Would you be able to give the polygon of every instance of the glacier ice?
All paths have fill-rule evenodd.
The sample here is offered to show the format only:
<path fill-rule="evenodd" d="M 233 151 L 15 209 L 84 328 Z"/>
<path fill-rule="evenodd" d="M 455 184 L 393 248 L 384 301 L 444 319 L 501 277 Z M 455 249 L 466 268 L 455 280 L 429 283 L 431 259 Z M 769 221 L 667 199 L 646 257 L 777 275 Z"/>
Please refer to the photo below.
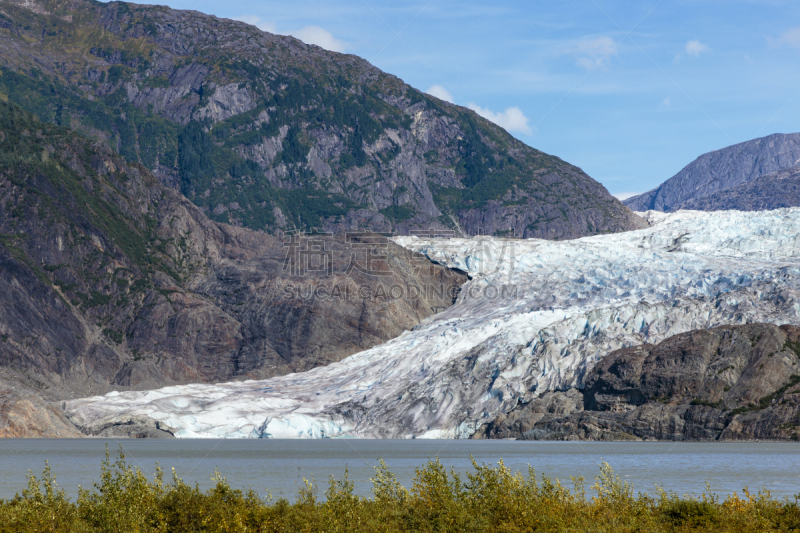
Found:
<path fill-rule="evenodd" d="M 472 279 L 462 288 L 455 305 L 397 338 L 326 367 L 261 381 L 175 386 L 149 391 L 115 393 L 67 402 L 66 415 L 79 426 L 95 433 L 113 424 L 139 423 L 169 429 L 178 437 L 319 438 L 323 437 L 466 438 L 482 425 L 545 391 L 580 386 L 588 370 L 601 358 L 619 347 L 658 342 L 669 336 L 694 329 L 749 322 L 800 323 L 800 207 L 766 212 L 711 212 L 643 213 L 652 226 L 644 230 L 564 241 L 518 240 L 484 237 L 453 239 L 395 238 L 396 243 L 423 254 L 435 262 L 468 272 Z"/>

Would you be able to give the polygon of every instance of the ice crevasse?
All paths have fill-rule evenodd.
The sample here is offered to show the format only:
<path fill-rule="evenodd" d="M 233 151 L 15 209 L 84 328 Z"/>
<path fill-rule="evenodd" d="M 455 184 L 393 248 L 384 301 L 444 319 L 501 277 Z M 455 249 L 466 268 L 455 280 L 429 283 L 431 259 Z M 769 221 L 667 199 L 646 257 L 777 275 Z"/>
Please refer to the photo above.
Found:
<path fill-rule="evenodd" d="M 115 424 L 143 424 L 166 429 L 181 438 L 309 438 L 332 437 L 392 438 L 466 438 L 497 416 L 544 392 L 581 386 L 585 374 L 597 361 L 617 348 L 660 341 L 680 332 L 723 325 L 757 322 L 800 324 L 800 207 L 762 212 L 710 212 L 644 213 L 652 227 L 637 231 L 564 241 L 518 240 L 484 237 L 457 239 L 394 238 L 398 244 L 427 256 L 432 261 L 468 272 L 471 278 L 462 288 L 455 305 L 395 339 L 325 367 L 260 381 L 174 386 L 151 391 L 119 392 L 67 402 L 66 415 L 76 424 L 93 433 Z"/>

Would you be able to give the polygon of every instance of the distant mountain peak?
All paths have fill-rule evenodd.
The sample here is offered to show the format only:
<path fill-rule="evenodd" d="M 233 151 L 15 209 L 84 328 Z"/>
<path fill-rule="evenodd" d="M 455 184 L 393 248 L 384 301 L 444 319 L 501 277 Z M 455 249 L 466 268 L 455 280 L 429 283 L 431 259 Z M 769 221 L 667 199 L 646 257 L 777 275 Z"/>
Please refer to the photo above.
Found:
<path fill-rule="evenodd" d="M 775 172 L 793 167 L 800 164 L 800 132 L 791 134 L 774 134 L 730 146 L 701 155 L 677 174 L 658 187 L 645 193 L 627 199 L 622 202 L 635 211 L 655 210 L 660 211 L 673 211 L 699 205 L 701 199 L 714 195 L 719 192 L 752 182 Z M 710 208 L 712 204 L 707 202 L 702 204 Z"/>

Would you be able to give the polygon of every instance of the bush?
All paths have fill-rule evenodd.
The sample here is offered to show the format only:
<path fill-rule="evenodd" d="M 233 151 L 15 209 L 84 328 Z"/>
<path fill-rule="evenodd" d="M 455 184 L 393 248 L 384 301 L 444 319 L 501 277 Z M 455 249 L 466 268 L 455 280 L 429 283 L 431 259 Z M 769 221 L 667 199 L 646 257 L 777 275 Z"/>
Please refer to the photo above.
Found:
<path fill-rule="evenodd" d="M 99 481 L 90 489 L 80 489 L 76 503 L 71 502 L 57 484 L 48 464 L 41 478 L 29 475 L 27 489 L 10 501 L 0 501 L 0 532 L 212 532 L 403 532 L 494 531 L 503 532 L 543 531 L 646 532 L 691 531 L 797 531 L 800 526 L 800 511 L 796 501 L 776 501 L 768 493 L 731 495 L 722 501 L 709 490 L 699 498 L 660 492 L 660 498 L 634 492 L 630 485 L 621 481 L 608 464 L 603 463 L 593 487 L 597 495 L 587 500 L 582 479 L 574 479 L 571 490 L 529 468 L 527 475 L 512 472 L 501 462 L 496 466 L 473 463 L 473 470 L 464 477 L 452 471 L 448 472 L 437 458 L 417 470 L 410 490 L 402 486 L 381 459 L 375 471 L 372 499 L 356 495 L 346 469 L 342 480 L 331 478 L 323 499 L 318 498 L 318 486 L 312 481 L 305 481 L 294 504 L 285 499 L 274 500 L 231 488 L 225 478 L 214 472 L 215 487 L 205 492 L 184 483 L 173 470 L 171 480 L 167 482 L 160 467 L 151 481 L 127 462 L 121 450 L 113 464 L 107 452 Z"/>
<path fill-rule="evenodd" d="M 685 525 L 696 526 L 708 526 L 713 523 L 716 513 L 716 507 L 708 501 L 701 501 L 689 499 L 669 499 L 660 506 L 661 513 L 667 522 L 674 527 L 680 527 Z"/>

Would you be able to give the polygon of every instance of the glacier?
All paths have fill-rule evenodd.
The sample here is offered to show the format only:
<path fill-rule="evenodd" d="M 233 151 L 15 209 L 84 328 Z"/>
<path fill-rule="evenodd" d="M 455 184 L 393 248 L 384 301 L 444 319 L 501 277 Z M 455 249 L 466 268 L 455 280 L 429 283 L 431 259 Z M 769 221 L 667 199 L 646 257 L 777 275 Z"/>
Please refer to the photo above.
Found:
<path fill-rule="evenodd" d="M 757 322 L 800 324 L 800 207 L 762 212 L 640 212 L 652 226 L 643 230 L 564 241 L 518 240 L 480 236 L 467 239 L 394 238 L 398 244 L 428 257 L 431 261 L 467 272 L 471 279 L 461 289 L 455 304 L 394 339 L 330 365 L 306 372 L 257 381 L 172 386 L 156 390 L 119 392 L 66 402 L 65 413 L 76 425 L 93 434 L 116 424 L 143 424 L 167 430 L 180 438 L 319 438 L 332 437 L 385 438 L 467 438 L 498 415 L 545 392 L 581 386 L 585 375 L 599 359 L 618 348 L 657 342 L 677 333 L 721 325 Z"/>

